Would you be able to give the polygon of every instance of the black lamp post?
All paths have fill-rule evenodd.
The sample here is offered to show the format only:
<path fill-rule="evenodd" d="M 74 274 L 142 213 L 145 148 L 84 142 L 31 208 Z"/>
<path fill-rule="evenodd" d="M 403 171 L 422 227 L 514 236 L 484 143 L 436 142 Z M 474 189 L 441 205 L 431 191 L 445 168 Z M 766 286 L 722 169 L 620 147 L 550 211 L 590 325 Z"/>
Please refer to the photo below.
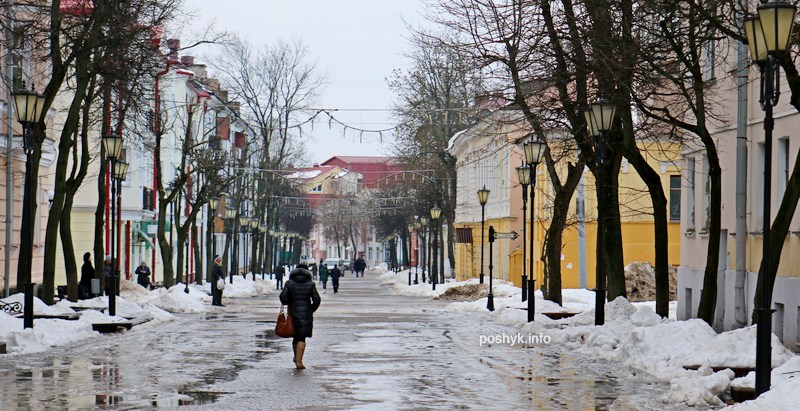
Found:
<path fill-rule="evenodd" d="M 211 258 L 216 257 L 216 248 L 215 225 L 216 211 L 219 204 L 219 198 L 215 197 L 211 197 L 208 201 L 209 225 L 207 229 L 207 240 L 211 245 Z M 215 286 L 211 280 L 211 273 L 213 269 L 213 260 L 207 267 L 208 273 L 207 276 L 207 280 L 211 283 L 212 291 Z M 206 258 L 207 263 L 210 259 Z"/>
<path fill-rule="evenodd" d="M 438 240 L 437 235 L 439 219 L 441 215 L 441 210 L 438 206 L 434 206 L 430 211 L 431 216 L 432 238 L 433 236 L 432 243 L 432 257 L 433 264 L 431 272 L 432 282 L 432 289 L 435 290 L 438 279 Z"/>
<path fill-rule="evenodd" d="M 424 216 L 420 218 L 420 223 L 422 226 L 423 245 L 424 262 L 423 260 L 422 282 L 425 283 L 426 282 L 426 266 L 429 266 L 429 251 L 430 253 L 429 243 L 430 237 L 427 232 L 428 228 L 428 218 Z M 430 267 L 428 267 L 428 273 L 430 276 Z"/>
<path fill-rule="evenodd" d="M 752 60 L 758 65 L 761 73 L 760 92 L 760 102 L 765 113 L 764 126 L 764 159 L 763 228 L 760 294 L 760 307 L 756 307 L 757 317 L 756 360 L 756 396 L 770 390 L 771 378 L 771 350 L 772 320 L 771 297 L 773 285 L 773 273 L 769 253 L 770 246 L 771 200 L 772 133 L 774 128 L 773 107 L 777 104 L 780 94 L 780 67 L 779 58 L 787 54 L 790 45 L 796 11 L 796 6 L 780 1 L 765 3 L 758 7 L 758 16 L 752 16 L 745 19 L 744 24 Z"/>
<path fill-rule="evenodd" d="M 22 124 L 23 136 L 23 150 L 26 155 L 26 175 L 23 199 L 23 217 L 22 228 L 23 232 L 20 237 L 21 245 L 18 262 L 19 266 L 18 273 L 18 283 L 24 283 L 25 293 L 24 328 L 33 328 L 33 307 L 32 303 L 33 291 L 33 285 L 31 275 L 33 235 L 31 234 L 34 226 L 32 206 L 36 204 L 36 191 L 37 181 L 29 174 L 34 170 L 30 160 L 37 146 L 33 135 L 35 126 L 43 120 L 45 96 L 35 92 L 33 85 L 28 91 L 23 81 L 21 89 L 13 93 L 14 106 L 18 122 Z M 26 303 L 30 298 L 31 304 Z"/>
<path fill-rule="evenodd" d="M 523 302 L 527 300 L 527 289 L 526 260 L 526 249 L 525 245 L 526 233 L 526 219 L 527 191 L 530 180 L 530 176 L 529 167 L 523 164 L 516 168 L 519 183 L 522 187 L 522 231 L 523 247 L 522 245 L 523 255 L 521 283 L 521 299 Z M 532 271 L 530 276 L 533 277 Z"/>
<path fill-rule="evenodd" d="M 237 213 L 236 209 L 226 209 L 226 217 L 229 222 L 229 230 L 231 234 L 231 239 L 229 243 L 230 247 L 229 254 L 229 260 L 231 269 L 234 271 L 236 270 L 235 265 L 235 257 L 233 247 L 234 240 L 236 233 L 235 224 L 236 226 L 236 217 Z M 229 280 L 232 285 L 233 282 L 234 272 L 229 272 Z"/>
<path fill-rule="evenodd" d="M 116 166 L 114 176 L 116 180 L 117 188 L 116 198 L 117 204 L 117 212 L 115 224 L 117 228 L 116 238 L 117 242 L 117 260 L 115 260 L 115 286 L 114 290 L 115 294 L 119 295 L 119 282 L 121 278 L 121 269 L 120 264 L 116 261 L 121 259 L 122 254 L 121 249 L 121 224 L 122 206 L 121 202 L 122 196 L 122 182 L 126 180 L 129 167 L 128 163 L 122 160 L 118 160 Z"/>
<path fill-rule="evenodd" d="M 534 137 L 524 144 L 524 148 L 526 163 L 528 165 L 530 192 L 530 220 L 531 229 L 529 232 L 529 274 L 530 278 L 526 285 L 523 280 L 523 294 L 526 287 L 528 291 L 528 322 L 534 321 L 535 307 L 535 301 L 534 294 L 535 286 L 534 263 L 534 237 L 535 203 L 536 166 L 540 163 L 546 148 L 546 143 Z"/>
<path fill-rule="evenodd" d="M 603 186 L 605 182 L 603 176 L 605 143 L 604 138 L 607 131 L 611 128 L 615 112 L 614 104 L 602 96 L 585 111 L 585 115 L 589 134 L 596 137 L 596 170 L 598 198 L 598 206 L 596 260 L 596 302 L 595 325 L 604 325 L 605 282 L 604 245 L 604 226 L 603 222 L 604 202 L 603 198 L 604 194 Z"/>
<path fill-rule="evenodd" d="M 111 196 L 110 200 L 111 206 L 111 218 L 109 222 L 111 229 L 110 248 L 111 264 L 111 277 L 105 280 L 112 282 L 105 287 L 110 291 L 108 294 L 108 314 L 115 317 L 116 311 L 115 297 L 116 295 L 116 276 L 118 272 L 116 268 L 117 264 L 115 253 L 116 211 L 116 166 L 118 158 L 121 154 L 123 143 L 123 138 L 114 134 L 110 134 L 102 137 L 102 141 L 106 155 L 110 165 L 111 187 Z"/>
<path fill-rule="evenodd" d="M 487 296 L 487 310 L 494 311 L 493 290 L 493 265 L 492 263 L 493 245 L 495 238 L 495 231 L 492 225 L 490 225 L 489 230 L 489 288 L 489 292 Z"/>
<path fill-rule="evenodd" d="M 268 252 L 267 248 L 268 229 L 267 225 L 263 224 L 259 224 L 259 230 L 261 234 L 262 238 L 262 245 L 261 250 L 262 248 L 261 257 L 261 272 L 262 280 L 266 279 L 265 278 L 265 274 L 267 269 L 266 264 L 267 266 L 267 261 L 266 257 Z"/>
<path fill-rule="evenodd" d="M 408 285 L 412 286 L 411 273 L 410 267 L 411 269 L 412 251 L 412 238 L 414 231 L 415 226 L 414 223 L 410 223 L 407 225 L 409 242 L 408 253 L 409 255 L 407 264 L 408 274 Z"/>
<path fill-rule="evenodd" d="M 481 206 L 481 264 L 479 278 L 479 283 L 482 284 L 484 283 L 484 237 L 485 231 L 484 227 L 485 221 L 485 206 L 488 201 L 490 190 L 486 189 L 484 184 L 483 188 L 477 191 L 479 202 Z"/>
<path fill-rule="evenodd" d="M 251 218 L 250 222 L 250 226 L 251 232 L 250 230 L 252 246 L 257 246 L 257 239 L 259 223 L 258 219 L 254 218 Z M 253 253 L 250 258 L 251 263 L 247 267 L 254 268 L 249 266 L 257 263 L 257 249 L 253 251 L 252 249 Z M 252 269 L 251 270 L 252 279 L 255 283 L 256 277 L 256 270 Z"/>
<path fill-rule="evenodd" d="M 418 278 L 420 261 L 420 234 L 422 225 L 418 220 L 414 224 L 416 235 L 417 242 L 416 243 L 416 258 L 414 264 L 415 271 L 413 284 L 419 284 Z"/>
<path fill-rule="evenodd" d="M 239 220 L 239 226 L 242 234 L 242 238 L 240 243 L 244 252 L 242 253 L 243 257 L 243 261 L 245 269 L 242 273 L 242 277 L 246 278 L 247 265 L 248 261 L 248 252 L 247 231 L 249 227 L 250 220 L 247 215 L 240 215 Z"/>

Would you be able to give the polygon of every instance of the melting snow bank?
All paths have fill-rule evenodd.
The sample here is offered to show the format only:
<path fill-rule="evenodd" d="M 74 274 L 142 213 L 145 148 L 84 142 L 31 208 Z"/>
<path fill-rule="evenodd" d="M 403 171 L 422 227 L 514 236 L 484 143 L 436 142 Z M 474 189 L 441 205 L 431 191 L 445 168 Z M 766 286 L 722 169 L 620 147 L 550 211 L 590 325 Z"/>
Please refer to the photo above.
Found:
<path fill-rule="evenodd" d="M 171 321 L 176 318 L 172 313 L 203 313 L 208 311 L 211 303 L 210 285 L 200 286 L 191 283 L 186 294 L 186 286 L 180 283 L 168 289 L 162 288 L 149 291 L 134 282 L 123 280 L 120 284 L 120 295 L 116 299 L 116 316 L 109 316 L 105 312 L 108 306 L 108 300 L 106 296 L 75 302 L 64 300 L 50 306 L 34 296 L 34 314 L 52 316 L 78 316 L 77 320 L 51 319 L 35 319 L 33 329 L 23 329 L 23 319 L 0 311 L 0 341 L 7 343 L 8 355 L 28 354 L 47 351 L 52 347 L 68 345 L 85 339 L 99 337 L 100 333 L 93 331 L 92 324 L 125 322 L 131 319 L 148 319 L 149 321 L 138 327 L 156 327 L 166 321 Z M 277 293 L 273 282 L 235 277 L 233 284 L 227 283 L 224 293 L 225 298 L 231 297 L 235 298 Z M 7 303 L 19 302 L 24 307 L 24 294 L 18 293 L 0 301 Z"/>
<path fill-rule="evenodd" d="M 682 321 L 663 319 L 654 312 L 652 302 L 632 303 L 621 297 L 605 305 L 605 326 L 594 326 L 594 292 L 583 289 L 562 291 L 563 307 L 543 299 L 540 291 L 536 291 L 536 311 L 534 323 L 527 323 L 526 303 L 521 302 L 521 290 L 508 282 L 495 280 L 493 286 L 495 311 L 491 313 L 500 323 L 519 328 L 522 335 L 547 336 L 550 344 L 561 344 L 569 350 L 623 364 L 652 375 L 658 380 L 670 383 L 670 391 L 660 399 L 666 403 L 701 407 L 725 405 L 731 398 L 730 387 L 754 387 L 754 372 L 737 380 L 732 370 L 724 367 L 741 368 L 753 368 L 755 364 L 755 326 L 718 334 L 701 319 Z M 793 409 L 800 401 L 800 358 L 785 348 L 773 334 L 772 348 L 772 390 L 756 399 L 732 406 L 738 409 Z M 435 292 L 428 283 L 408 286 L 408 270 L 398 273 L 388 272 L 380 276 L 382 283 L 393 287 L 399 294 L 441 299 L 454 298 L 465 300 L 448 304 L 448 310 L 486 312 L 485 284 L 481 286 L 476 279 L 437 285 Z M 553 320 L 542 313 L 567 312 L 578 314 L 568 318 Z"/>

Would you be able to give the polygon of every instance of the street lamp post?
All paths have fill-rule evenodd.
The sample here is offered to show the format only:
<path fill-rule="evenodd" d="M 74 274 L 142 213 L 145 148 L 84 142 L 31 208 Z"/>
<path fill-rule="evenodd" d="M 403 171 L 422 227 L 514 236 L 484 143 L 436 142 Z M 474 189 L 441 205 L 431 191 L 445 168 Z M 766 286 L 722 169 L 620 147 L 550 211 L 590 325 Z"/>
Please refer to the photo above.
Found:
<path fill-rule="evenodd" d="M 526 160 L 528 166 L 530 191 L 530 222 L 531 228 L 529 232 L 529 274 L 530 278 L 527 284 L 523 284 L 523 290 L 528 289 L 528 322 L 534 321 L 535 309 L 535 299 L 534 294 L 535 286 L 534 263 L 534 231 L 535 201 L 536 167 L 540 162 L 545 151 L 546 147 L 546 143 L 537 138 L 533 138 L 524 144 L 524 149 Z"/>
<path fill-rule="evenodd" d="M 492 225 L 490 225 L 489 230 L 489 292 L 487 296 L 487 310 L 494 311 L 493 290 L 493 265 L 492 263 L 493 245 L 495 238 L 495 231 Z"/>
<path fill-rule="evenodd" d="M 262 240 L 261 253 L 261 272 L 262 280 L 265 280 L 265 275 L 267 268 L 266 266 L 267 262 L 267 258 L 266 258 L 268 250 L 267 249 L 268 227 L 264 224 L 259 224 L 259 230 L 261 234 Z"/>
<path fill-rule="evenodd" d="M 442 210 L 438 206 L 434 206 L 430 211 L 431 217 L 432 235 L 433 239 L 432 241 L 433 255 L 433 267 L 431 272 L 432 282 L 432 289 L 435 290 L 438 279 L 438 240 L 437 236 L 438 232 L 438 225 Z"/>
<path fill-rule="evenodd" d="M 236 223 L 236 217 L 237 213 L 236 209 L 226 209 L 226 217 L 229 222 L 229 230 L 231 233 L 231 238 L 229 242 L 230 249 L 229 252 L 229 258 L 230 266 L 235 272 L 235 257 L 233 249 L 233 238 L 235 237 L 236 231 L 235 227 Z M 234 274 L 233 273 L 229 271 L 229 280 L 232 285 Z"/>
<path fill-rule="evenodd" d="M 210 222 L 207 233 L 207 238 L 211 245 L 211 258 L 213 259 L 216 255 L 215 221 L 216 213 L 217 208 L 219 204 L 219 198 L 213 197 L 208 200 L 208 211 L 210 215 Z M 212 292 L 215 285 L 211 280 L 210 274 L 213 269 L 213 261 L 208 265 L 208 269 L 209 275 L 206 277 L 211 284 Z M 210 259 L 207 258 L 207 263 Z"/>
<path fill-rule="evenodd" d="M 407 225 L 409 242 L 408 253 L 409 255 L 407 264 L 408 274 L 408 285 L 411 286 L 412 284 L 411 275 L 411 271 L 410 269 L 413 255 L 412 254 L 412 238 L 414 231 L 415 226 L 414 223 L 410 223 Z"/>
<path fill-rule="evenodd" d="M 102 141 L 106 155 L 110 165 L 111 196 L 110 200 L 111 210 L 111 218 L 109 222 L 111 227 L 110 240 L 111 272 L 110 277 L 104 280 L 111 282 L 104 287 L 109 290 L 108 297 L 108 314 L 115 317 L 116 311 L 116 290 L 115 277 L 117 273 L 116 266 L 115 243 L 116 197 L 116 186 L 115 182 L 116 174 L 116 165 L 122 149 L 123 143 L 123 138 L 114 134 L 110 134 L 102 137 Z"/>
<path fill-rule="evenodd" d="M 419 221 L 414 223 L 414 228 L 417 234 L 417 248 L 416 259 L 414 259 L 414 285 L 419 284 L 419 261 L 420 257 L 419 248 L 420 240 L 419 242 L 420 233 L 422 226 Z"/>
<path fill-rule="evenodd" d="M 605 160 L 605 134 L 611 127 L 615 113 L 615 106 L 604 97 L 600 97 L 596 102 L 592 103 L 591 107 L 585 111 L 585 117 L 589 134 L 596 137 L 596 169 L 598 200 L 597 239 L 596 260 L 596 302 L 595 325 L 604 325 L 604 306 L 606 297 L 605 278 L 605 263 L 603 258 L 604 250 L 604 226 L 603 222 L 604 218 L 604 183 L 603 171 Z"/>
<path fill-rule="evenodd" d="M 27 91 L 24 81 L 20 90 L 14 92 L 12 96 L 18 122 L 22 125 L 23 135 L 23 150 L 26 156 L 26 175 L 23 199 L 23 210 L 22 233 L 20 239 L 21 246 L 18 261 L 18 286 L 24 285 L 26 298 L 32 298 L 33 286 L 31 275 L 33 235 L 27 233 L 32 233 L 34 226 L 32 217 L 33 213 L 30 206 L 36 206 L 36 179 L 30 177 L 30 173 L 33 169 L 31 158 L 36 149 L 34 134 L 35 125 L 43 121 L 45 96 L 35 92 L 33 86 Z M 4 295 L 8 296 L 10 285 L 10 272 L 11 247 L 6 245 L 6 272 L 4 282 Z M 32 305 L 25 304 L 24 328 L 33 328 L 33 316 Z M 11 218 L 6 218 L 6 241 L 10 242 L 13 224 Z M 6 198 L 8 215 L 13 212 L 12 198 Z M 8 187 L 14 187 L 11 182 L 7 181 Z M 12 163 L 10 155 L 6 161 Z M 6 152 L 10 153 L 10 146 Z"/>
<path fill-rule="evenodd" d="M 429 264 L 429 236 L 427 233 L 429 219 L 424 216 L 420 218 L 420 224 L 422 225 L 423 247 L 423 253 L 424 258 L 422 266 L 423 267 L 422 276 L 422 282 L 425 283 L 426 281 L 426 268 Z M 428 266 L 428 274 L 430 274 L 430 270 Z"/>
<path fill-rule="evenodd" d="M 522 187 L 522 226 L 522 242 L 523 244 L 522 249 L 523 253 L 521 283 L 521 297 L 522 303 L 528 299 L 527 292 L 526 258 L 526 249 L 525 245 L 526 233 L 526 219 L 527 191 L 530 180 L 530 175 L 529 168 L 523 164 L 516 168 L 519 183 Z M 531 276 L 533 279 L 533 274 L 531 270 Z"/>
<path fill-rule="evenodd" d="M 758 65 L 761 73 L 760 92 L 760 102 L 765 113 L 764 126 L 764 160 L 763 229 L 760 295 L 760 306 L 754 309 L 757 313 L 756 362 L 755 366 L 756 378 L 756 396 L 770 390 L 771 378 L 771 350 L 772 320 L 771 297 L 773 285 L 773 272 L 769 254 L 770 248 L 771 202 L 772 135 L 774 127 L 773 108 L 777 103 L 780 95 L 780 67 L 779 58 L 787 53 L 790 45 L 796 11 L 796 6 L 780 1 L 765 3 L 757 7 L 758 15 L 746 18 L 744 24 L 752 60 Z"/>
<path fill-rule="evenodd" d="M 250 229 L 252 246 L 257 247 L 258 244 L 257 239 L 259 223 L 258 219 L 254 218 L 251 218 L 250 225 Z M 257 264 L 258 260 L 257 259 L 257 248 L 256 248 L 251 256 L 251 264 Z M 256 277 L 256 270 L 251 267 L 251 271 L 252 279 L 255 283 Z"/>
<path fill-rule="evenodd" d="M 248 248 L 247 229 L 249 228 L 250 220 L 247 215 L 241 215 L 239 218 L 239 226 L 241 231 L 242 237 L 241 242 L 243 251 L 242 256 L 245 269 L 242 273 L 243 278 L 246 278 L 247 267 L 248 257 Z"/>
<path fill-rule="evenodd" d="M 122 160 L 117 162 L 114 178 L 116 178 L 117 190 L 115 202 L 117 200 L 117 212 L 115 224 L 117 228 L 117 260 L 114 260 L 116 269 L 114 273 L 115 277 L 115 285 L 114 292 L 119 295 L 119 283 L 121 276 L 121 271 L 120 264 L 116 261 L 122 258 L 121 246 L 122 216 L 122 205 L 121 201 L 122 197 L 122 182 L 126 180 L 129 167 L 128 163 Z M 128 279 L 127 274 L 125 279 Z"/>
<path fill-rule="evenodd" d="M 481 205 L 481 263 L 479 279 L 479 283 L 482 284 L 484 283 L 484 237 L 485 231 L 484 227 L 485 221 L 485 206 L 488 201 L 490 190 L 486 189 L 485 184 L 482 189 L 477 192 L 480 205 Z"/>

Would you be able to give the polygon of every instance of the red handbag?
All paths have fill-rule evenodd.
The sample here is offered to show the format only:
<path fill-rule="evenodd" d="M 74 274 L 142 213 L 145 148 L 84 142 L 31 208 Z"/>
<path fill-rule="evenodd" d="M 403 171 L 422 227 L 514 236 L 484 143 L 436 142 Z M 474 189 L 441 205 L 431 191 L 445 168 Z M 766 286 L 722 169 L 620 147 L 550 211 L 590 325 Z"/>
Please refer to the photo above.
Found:
<path fill-rule="evenodd" d="M 288 310 L 284 314 L 284 307 L 282 304 L 276 324 L 275 329 L 275 334 L 280 337 L 289 338 L 294 337 L 295 333 L 294 325 L 292 320 L 289 315 Z"/>

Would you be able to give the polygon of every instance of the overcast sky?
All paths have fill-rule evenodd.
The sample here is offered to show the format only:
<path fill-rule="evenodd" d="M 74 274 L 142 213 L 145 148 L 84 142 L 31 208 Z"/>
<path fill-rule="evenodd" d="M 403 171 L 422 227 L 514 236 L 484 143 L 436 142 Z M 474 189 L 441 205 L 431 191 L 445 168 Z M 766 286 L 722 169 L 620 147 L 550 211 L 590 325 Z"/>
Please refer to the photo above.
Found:
<path fill-rule="evenodd" d="M 318 67 L 329 75 L 329 83 L 322 92 L 317 107 L 344 110 L 333 114 L 336 118 L 351 127 L 370 130 L 392 128 L 390 112 L 379 109 L 390 109 L 393 99 L 386 80 L 394 69 L 407 69 L 409 62 L 402 54 L 410 49 L 405 21 L 414 25 L 425 22 L 422 16 L 423 6 L 419 0 L 282 0 L 186 0 L 187 6 L 197 11 L 198 17 L 193 24 L 200 27 L 213 20 L 218 29 L 238 33 L 256 46 L 267 44 L 279 38 L 290 40 L 299 38 L 305 43 L 311 56 L 318 59 Z M 306 149 L 310 157 L 301 163 L 321 162 L 335 155 L 391 155 L 391 133 L 383 133 L 383 145 L 377 133 L 361 133 L 352 129 L 343 136 L 342 127 L 335 126 L 329 129 L 327 117 L 320 117 L 313 130 L 309 127 L 303 127 L 303 134 L 310 134 L 311 138 L 306 140 Z M 206 57 L 211 50 L 199 53 Z"/>

